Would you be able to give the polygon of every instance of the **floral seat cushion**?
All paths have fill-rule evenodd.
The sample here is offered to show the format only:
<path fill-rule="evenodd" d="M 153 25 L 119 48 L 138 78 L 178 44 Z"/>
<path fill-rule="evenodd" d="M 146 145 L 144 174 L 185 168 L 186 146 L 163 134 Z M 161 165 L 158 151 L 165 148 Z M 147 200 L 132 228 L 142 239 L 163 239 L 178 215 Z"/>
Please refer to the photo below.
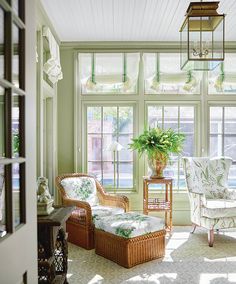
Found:
<path fill-rule="evenodd" d="M 160 218 L 145 215 L 133 212 L 126 212 L 128 213 L 119 214 L 106 217 L 93 220 L 97 229 L 100 229 L 110 233 L 116 235 L 126 238 L 131 238 L 162 230 L 164 229 L 164 221 Z"/>
<path fill-rule="evenodd" d="M 94 179 L 90 177 L 68 177 L 70 178 L 65 178 L 61 181 L 61 185 L 63 186 L 66 193 L 69 198 L 88 202 L 91 206 L 98 205 L 99 201 L 97 197 L 97 193 L 96 184 Z"/>
<path fill-rule="evenodd" d="M 214 218 L 231 217 L 235 217 L 236 215 L 236 200 L 216 199 L 209 199 L 211 200 L 206 200 L 205 203 L 202 208 L 202 215 L 203 217 Z"/>
<path fill-rule="evenodd" d="M 114 215 L 121 214 L 125 212 L 123 208 L 116 207 L 104 206 L 100 205 L 96 205 L 91 207 L 92 213 L 92 217 L 94 222 L 96 221 L 94 220 L 99 220 L 101 218 Z"/>
<path fill-rule="evenodd" d="M 93 221 L 105 217 L 118 214 L 121 214 L 125 212 L 123 208 L 113 207 L 98 205 L 96 205 L 91 207 L 92 213 L 92 217 Z M 85 224 L 86 222 L 86 210 L 81 208 L 76 208 L 72 213 L 69 220 L 77 223 Z"/>

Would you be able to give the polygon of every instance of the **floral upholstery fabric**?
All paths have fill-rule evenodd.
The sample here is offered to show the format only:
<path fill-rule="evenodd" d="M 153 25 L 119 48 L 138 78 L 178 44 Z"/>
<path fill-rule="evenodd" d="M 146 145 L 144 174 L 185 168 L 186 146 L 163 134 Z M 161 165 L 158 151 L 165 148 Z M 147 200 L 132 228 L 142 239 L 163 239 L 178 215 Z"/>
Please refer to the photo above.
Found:
<path fill-rule="evenodd" d="M 207 198 L 228 198 L 229 193 L 227 187 L 227 181 L 229 169 L 233 161 L 229 158 L 217 158 L 213 159 L 205 158 L 184 158 L 184 164 L 185 168 L 187 185 L 190 192 L 200 193 L 204 193 Z"/>
<path fill-rule="evenodd" d="M 68 177 L 70 178 L 65 178 L 61 181 L 61 185 L 63 186 L 68 197 L 72 199 L 76 199 L 81 201 L 85 201 L 89 203 L 91 207 L 92 206 L 100 204 L 99 203 L 97 196 L 97 192 L 95 180 L 93 178 L 87 177 Z"/>
<path fill-rule="evenodd" d="M 227 181 L 229 169 L 232 162 L 231 158 L 216 158 L 212 159 L 206 158 L 183 158 L 184 167 L 190 203 L 191 215 L 191 221 L 195 224 L 210 229 L 230 228 L 236 226 L 236 190 L 227 188 Z"/>
<path fill-rule="evenodd" d="M 227 200 L 225 199 L 219 200 L 215 199 L 217 200 L 206 200 L 206 201 L 202 208 L 202 216 L 210 218 L 232 217 L 236 217 L 236 200 Z"/>
<path fill-rule="evenodd" d="M 95 219 L 96 220 L 98 220 L 100 218 L 118 214 L 121 214 L 125 212 L 123 208 L 115 207 L 104 206 L 98 205 L 96 205 L 91 207 L 93 223 Z M 86 223 L 86 210 L 81 208 L 79 208 L 77 207 L 72 213 L 70 217 L 70 220 L 74 222 L 82 224 Z"/>
<path fill-rule="evenodd" d="M 93 221 L 98 220 L 101 218 L 113 215 L 120 214 L 124 213 L 126 211 L 122 208 L 117 207 L 113 207 L 97 205 L 91 207 L 92 213 L 92 215 Z"/>
<path fill-rule="evenodd" d="M 112 234 L 120 236 L 126 238 L 132 238 L 138 236 L 144 235 L 149 233 L 158 231 L 164 229 L 164 221 L 160 218 L 145 215 L 137 213 L 131 212 L 126 213 L 114 215 L 102 218 L 94 221 L 96 228 L 103 230 Z"/>

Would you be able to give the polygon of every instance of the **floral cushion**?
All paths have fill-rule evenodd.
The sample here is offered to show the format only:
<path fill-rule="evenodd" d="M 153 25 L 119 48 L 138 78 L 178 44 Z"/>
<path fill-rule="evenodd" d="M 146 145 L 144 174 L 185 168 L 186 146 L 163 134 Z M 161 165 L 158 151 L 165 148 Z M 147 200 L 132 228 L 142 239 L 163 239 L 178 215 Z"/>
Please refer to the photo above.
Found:
<path fill-rule="evenodd" d="M 89 203 L 90 205 L 91 206 L 99 204 L 98 198 L 97 197 L 97 193 L 96 184 L 94 179 L 89 177 L 68 177 L 70 178 L 65 178 L 61 181 L 61 185 L 63 186 L 68 197 L 72 199 L 76 199 L 81 201 L 85 201 Z"/>
<path fill-rule="evenodd" d="M 100 218 L 109 216 L 117 214 L 121 214 L 125 212 L 123 208 L 113 207 L 97 205 L 91 207 L 93 222 L 95 219 L 98 220 Z M 82 208 L 78 208 L 74 209 L 70 217 L 70 221 L 83 224 L 86 223 L 86 210 Z"/>
<path fill-rule="evenodd" d="M 112 207 L 99 205 L 96 205 L 91 207 L 92 213 L 92 217 L 94 222 L 99 219 L 105 217 L 118 214 L 121 214 L 125 212 L 123 208 L 116 207 Z"/>
<path fill-rule="evenodd" d="M 126 238 L 132 238 L 138 236 L 144 235 L 149 233 L 158 231 L 164 229 L 164 221 L 160 218 L 145 215 L 133 212 L 126 213 L 109 216 L 94 221 L 96 229 L 100 229 L 110 233 L 116 235 Z"/>
<path fill-rule="evenodd" d="M 236 200 L 231 200 L 217 199 L 211 200 L 213 199 L 209 200 L 206 200 L 205 204 L 202 207 L 202 216 L 205 217 L 212 218 L 231 217 L 236 217 Z"/>

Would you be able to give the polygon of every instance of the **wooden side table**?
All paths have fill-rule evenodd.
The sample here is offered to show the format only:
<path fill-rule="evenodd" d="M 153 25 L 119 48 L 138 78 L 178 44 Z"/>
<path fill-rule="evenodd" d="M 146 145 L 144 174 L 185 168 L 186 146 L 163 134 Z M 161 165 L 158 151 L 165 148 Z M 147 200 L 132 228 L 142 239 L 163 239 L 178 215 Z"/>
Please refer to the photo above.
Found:
<path fill-rule="evenodd" d="M 172 183 L 173 179 L 165 177 L 161 178 L 152 178 L 144 175 L 143 180 L 143 213 L 147 215 L 148 215 L 149 212 L 156 211 L 164 211 L 165 213 L 165 227 L 171 231 L 172 227 L 172 202 L 173 198 L 172 187 Z M 152 184 L 164 184 L 165 186 L 165 191 L 164 198 L 150 198 L 148 197 L 149 193 L 149 185 Z"/>
<path fill-rule="evenodd" d="M 60 207 L 55 209 L 50 215 L 46 216 L 38 216 L 38 283 L 68 283 L 66 278 L 67 268 L 68 249 L 67 242 L 67 237 L 64 229 L 66 220 L 67 220 L 73 211 L 74 207 Z"/>

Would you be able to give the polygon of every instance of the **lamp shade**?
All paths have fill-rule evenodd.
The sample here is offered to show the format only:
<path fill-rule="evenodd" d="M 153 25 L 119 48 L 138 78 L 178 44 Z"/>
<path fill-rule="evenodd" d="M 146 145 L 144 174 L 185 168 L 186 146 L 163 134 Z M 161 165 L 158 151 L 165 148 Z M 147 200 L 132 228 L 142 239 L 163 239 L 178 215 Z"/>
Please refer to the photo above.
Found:
<path fill-rule="evenodd" d="M 121 144 L 116 141 L 111 141 L 113 142 L 109 145 L 107 150 L 110 151 L 119 152 L 120 151 L 124 148 Z"/>
<path fill-rule="evenodd" d="M 220 1 L 216 2 L 191 2 L 187 10 L 185 19 L 180 29 L 181 65 L 181 70 L 212 70 L 224 60 L 224 46 L 225 14 L 218 14 L 217 9 Z"/>

